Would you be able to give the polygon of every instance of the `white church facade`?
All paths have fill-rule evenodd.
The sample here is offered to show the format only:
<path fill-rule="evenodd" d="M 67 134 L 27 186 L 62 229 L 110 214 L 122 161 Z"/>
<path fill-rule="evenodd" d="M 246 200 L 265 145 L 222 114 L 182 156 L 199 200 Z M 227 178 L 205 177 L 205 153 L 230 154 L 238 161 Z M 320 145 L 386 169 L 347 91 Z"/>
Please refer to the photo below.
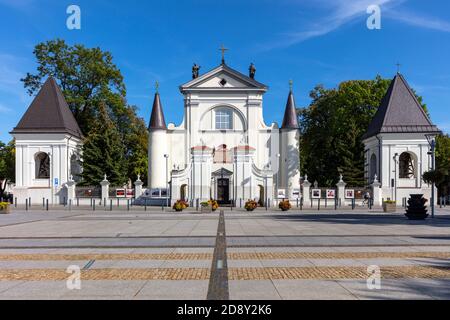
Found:
<path fill-rule="evenodd" d="M 263 97 L 268 88 L 254 79 L 254 70 L 247 76 L 223 64 L 200 76 L 194 75 L 192 80 L 179 87 L 184 97 L 184 117 L 182 123 L 177 126 L 171 123 L 166 126 L 160 96 L 156 92 L 149 127 L 149 189 L 165 188 L 169 180 L 173 202 L 179 199 L 204 201 L 210 199 L 215 199 L 224 204 L 251 199 L 255 199 L 264 204 L 275 199 L 275 189 L 282 189 L 283 197 L 293 199 L 299 197 L 300 188 L 299 153 L 298 145 L 299 130 L 293 93 L 289 92 L 282 125 L 280 128 L 276 123 L 266 124 L 263 117 Z"/>
<path fill-rule="evenodd" d="M 279 109 L 284 115 L 282 124 L 266 123 L 263 117 L 263 99 L 268 87 L 255 79 L 255 69 L 252 64 L 247 75 L 228 67 L 224 60 L 219 66 L 201 75 L 195 65 L 192 80 L 178 87 L 184 98 L 184 113 L 182 122 L 178 125 L 165 121 L 162 99 L 159 93 L 155 93 L 148 130 L 149 134 L 148 163 L 148 187 L 136 189 L 136 197 L 161 198 L 168 196 L 172 203 L 181 198 L 193 202 L 215 199 L 222 204 L 240 204 L 251 198 L 271 207 L 279 199 L 296 200 L 302 196 L 306 202 L 311 198 L 306 173 L 300 173 L 299 144 L 299 128 L 294 97 L 291 85 L 285 106 L 281 105 Z M 18 124 L 11 132 L 16 142 L 16 182 L 13 193 L 19 204 L 31 199 L 32 203 L 42 203 L 43 199 L 48 199 L 52 205 L 74 197 L 75 178 L 82 170 L 80 163 L 82 159 L 81 148 L 84 137 L 55 80 L 49 77 Z M 431 122 L 403 77 L 398 73 L 394 78 L 363 139 L 365 147 L 365 168 L 367 185 L 372 187 L 375 205 L 381 205 L 382 199 L 391 199 L 401 204 L 403 199 L 411 194 L 422 193 L 430 200 L 431 186 L 423 182 L 422 174 L 433 167 L 429 144 L 440 131 Z"/>

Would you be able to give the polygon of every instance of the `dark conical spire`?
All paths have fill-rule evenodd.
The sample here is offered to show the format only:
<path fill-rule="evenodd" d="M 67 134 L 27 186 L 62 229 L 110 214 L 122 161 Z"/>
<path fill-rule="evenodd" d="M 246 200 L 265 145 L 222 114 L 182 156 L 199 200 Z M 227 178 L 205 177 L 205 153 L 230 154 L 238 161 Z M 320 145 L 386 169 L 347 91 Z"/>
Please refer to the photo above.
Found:
<path fill-rule="evenodd" d="M 299 128 L 297 116 L 296 107 L 294 97 L 292 90 L 292 82 L 290 82 L 290 90 L 287 101 L 283 120 L 281 128 L 284 129 L 297 129 Z"/>
<path fill-rule="evenodd" d="M 414 93 L 402 75 L 397 72 L 380 104 L 379 108 L 373 118 L 363 139 L 367 139 L 380 133 L 440 133 L 440 130 L 431 122 L 423 108 L 417 99 Z"/>
<path fill-rule="evenodd" d="M 62 92 L 54 78 L 49 77 L 44 84 L 17 125 L 11 133 L 66 133 L 79 138 L 83 138 L 83 135 L 64 97 Z"/>
<path fill-rule="evenodd" d="M 152 110 L 149 126 L 149 130 L 156 130 L 160 129 L 165 130 L 167 129 L 163 112 L 162 105 L 160 100 L 160 96 L 158 92 L 156 92 L 155 95 Z"/>

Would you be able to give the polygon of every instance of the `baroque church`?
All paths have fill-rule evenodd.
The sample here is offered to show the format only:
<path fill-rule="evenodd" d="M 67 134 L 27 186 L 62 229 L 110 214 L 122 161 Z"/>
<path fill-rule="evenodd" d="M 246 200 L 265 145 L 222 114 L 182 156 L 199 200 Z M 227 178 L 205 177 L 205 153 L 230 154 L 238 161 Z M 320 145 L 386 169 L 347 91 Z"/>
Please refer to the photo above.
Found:
<path fill-rule="evenodd" d="M 181 124 L 166 123 L 160 93 L 155 93 L 149 124 L 148 185 L 137 197 L 161 199 L 169 196 L 172 203 L 179 199 L 191 201 L 203 201 L 213 198 L 224 204 L 244 202 L 253 198 L 263 204 L 271 205 L 278 199 L 310 198 L 309 194 L 302 196 L 302 184 L 308 181 L 300 178 L 299 131 L 292 82 L 288 93 L 281 127 L 276 123 L 267 124 L 263 118 L 263 99 L 268 87 L 255 79 L 256 69 L 251 63 L 248 74 L 244 74 L 227 65 L 222 54 L 222 64 L 200 76 L 198 66 L 194 65 L 192 79 L 178 88 L 184 97 L 184 115 Z M 29 199 L 36 204 L 47 198 L 53 204 L 61 203 L 69 196 L 69 187 L 76 185 L 75 177 L 82 169 L 79 164 L 82 159 L 81 148 L 84 137 L 55 80 L 49 77 L 15 128 L 11 132 L 16 141 L 16 183 L 13 192 L 19 204 Z M 431 122 L 402 75 L 396 74 L 364 138 L 366 164 L 365 168 L 367 183 L 374 188 L 375 203 L 381 204 L 381 198 L 396 200 L 398 204 L 412 193 L 424 193 L 426 198 L 430 197 L 431 187 L 423 182 L 422 174 L 432 168 L 432 160 L 429 151 L 429 140 L 441 132 Z"/>

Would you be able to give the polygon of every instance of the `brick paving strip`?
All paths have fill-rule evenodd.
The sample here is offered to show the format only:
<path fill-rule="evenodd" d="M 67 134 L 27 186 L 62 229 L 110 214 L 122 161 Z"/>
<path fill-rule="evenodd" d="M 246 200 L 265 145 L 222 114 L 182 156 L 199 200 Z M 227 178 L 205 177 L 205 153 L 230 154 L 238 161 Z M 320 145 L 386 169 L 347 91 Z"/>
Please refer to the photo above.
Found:
<path fill-rule="evenodd" d="M 227 254 L 227 259 L 234 260 L 258 260 L 297 259 L 359 259 L 382 258 L 427 258 L 450 259 L 450 252 L 235 252 Z M 0 261 L 62 261 L 99 260 L 209 260 L 213 259 L 213 254 L 209 253 L 162 253 L 136 254 L 132 253 L 130 254 L 0 254 Z"/>
<path fill-rule="evenodd" d="M 277 280 L 308 279 L 322 280 L 341 279 L 367 279 L 368 275 L 366 267 L 267 267 L 265 268 L 228 268 L 228 275 L 227 280 Z M 81 270 L 81 279 L 98 281 L 103 280 L 120 280 L 124 281 L 137 280 L 203 280 L 214 279 L 208 268 L 144 268 L 106 269 L 93 269 Z M 381 267 L 381 277 L 387 279 L 415 278 L 450 279 L 450 267 L 428 266 L 389 266 Z M 66 280 L 70 274 L 63 269 L 2 269 L 0 273 L 0 281 L 57 281 Z M 226 297 L 223 285 L 218 290 L 215 286 L 211 289 L 218 291 L 208 291 L 208 298 L 220 299 Z M 217 285 L 224 283 L 219 281 Z"/>
<path fill-rule="evenodd" d="M 228 275 L 226 244 L 225 223 L 224 212 L 222 209 L 220 213 L 217 232 L 216 243 L 213 255 L 209 284 L 206 300 L 229 300 Z"/>

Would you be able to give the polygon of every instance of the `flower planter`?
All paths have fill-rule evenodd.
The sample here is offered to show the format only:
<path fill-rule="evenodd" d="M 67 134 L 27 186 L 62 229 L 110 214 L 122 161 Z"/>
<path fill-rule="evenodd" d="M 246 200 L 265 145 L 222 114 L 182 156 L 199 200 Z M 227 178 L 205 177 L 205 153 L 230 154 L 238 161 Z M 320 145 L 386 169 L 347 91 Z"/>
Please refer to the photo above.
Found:
<path fill-rule="evenodd" d="M 2 205 L 2 207 L 0 209 L 0 214 L 10 214 L 11 212 L 10 205 L 8 204 L 6 205 Z"/>
<path fill-rule="evenodd" d="M 213 211 L 212 206 L 213 205 L 202 205 L 201 208 L 201 213 L 211 213 Z"/>
<path fill-rule="evenodd" d="M 279 207 L 283 212 L 287 211 L 291 209 L 291 205 L 289 201 L 288 200 L 284 200 L 279 203 Z"/>
<path fill-rule="evenodd" d="M 396 212 L 396 203 L 389 203 L 383 202 L 383 211 L 388 213 L 392 213 Z"/>
<path fill-rule="evenodd" d="M 253 211 L 257 208 L 258 204 L 256 201 L 252 200 L 248 200 L 245 204 L 244 208 L 249 212 Z"/>

